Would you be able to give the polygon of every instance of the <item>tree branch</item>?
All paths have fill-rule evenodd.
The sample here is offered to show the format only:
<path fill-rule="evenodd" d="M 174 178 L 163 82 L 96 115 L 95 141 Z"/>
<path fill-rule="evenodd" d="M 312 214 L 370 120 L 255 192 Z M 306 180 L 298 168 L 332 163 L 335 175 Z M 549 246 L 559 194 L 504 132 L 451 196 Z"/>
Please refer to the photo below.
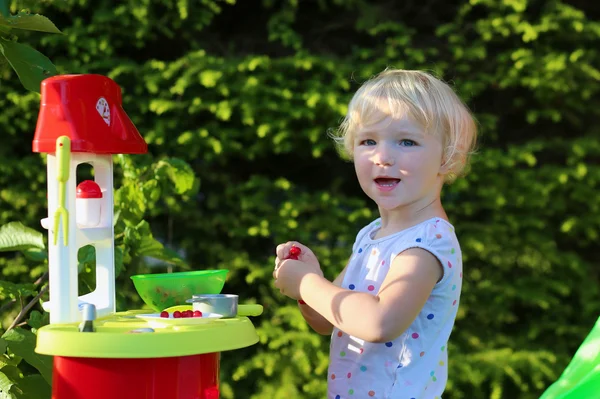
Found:
<path fill-rule="evenodd" d="M 33 305 L 38 302 L 42 295 L 45 294 L 48 290 L 49 285 L 44 286 L 42 289 L 25 307 L 23 307 L 17 316 L 13 321 L 6 331 L 7 332 L 9 331 L 17 325 Z"/>

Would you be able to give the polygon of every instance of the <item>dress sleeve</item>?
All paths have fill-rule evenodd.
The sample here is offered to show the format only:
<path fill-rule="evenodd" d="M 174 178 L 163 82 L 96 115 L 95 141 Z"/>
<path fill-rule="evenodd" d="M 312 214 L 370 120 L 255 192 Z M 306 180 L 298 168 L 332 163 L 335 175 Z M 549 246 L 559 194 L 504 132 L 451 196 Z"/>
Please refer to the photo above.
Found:
<path fill-rule="evenodd" d="M 421 248 L 429 252 L 437 258 L 443 270 L 443 275 L 441 279 L 437 284 L 439 286 L 450 280 L 457 270 L 462 269 L 461 258 L 461 250 L 453 228 L 450 224 L 439 220 L 426 224 L 416 231 L 411 242 L 405 244 L 401 251 L 404 251 L 410 248 Z"/>

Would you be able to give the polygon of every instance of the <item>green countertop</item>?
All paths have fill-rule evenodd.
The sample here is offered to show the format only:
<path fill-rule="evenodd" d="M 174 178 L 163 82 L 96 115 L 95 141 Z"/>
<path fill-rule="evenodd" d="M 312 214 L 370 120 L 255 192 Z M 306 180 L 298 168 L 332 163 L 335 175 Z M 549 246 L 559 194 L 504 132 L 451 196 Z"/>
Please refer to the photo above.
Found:
<path fill-rule="evenodd" d="M 250 346 L 258 342 L 258 336 L 251 321 L 246 317 L 192 321 L 188 319 L 177 319 L 148 321 L 135 316 L 152 312 L 148 310 L 132 310 L 115 314 L 95 321 L 95 332 L 80 333 L 78 323 L 68 324 L 51 324 L 38 329 L 36 353 L 55 356 L 99 358 L 150 358 L 184 356 L 232 350 Z M 145 328 L 152 328 L 155 332 L 135 332 Z"/>

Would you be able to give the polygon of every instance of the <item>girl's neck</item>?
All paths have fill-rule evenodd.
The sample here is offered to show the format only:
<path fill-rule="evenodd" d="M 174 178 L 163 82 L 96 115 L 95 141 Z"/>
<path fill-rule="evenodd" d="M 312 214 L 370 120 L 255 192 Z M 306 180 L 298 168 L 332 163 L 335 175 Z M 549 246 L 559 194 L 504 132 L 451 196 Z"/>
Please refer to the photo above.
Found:
<path fill-rule="evenodd" d="M 436 217 L 446 220 L 449 220 L 442 206 L 439 196 L 425 204 L 411 204 L 400 209 L 386 210 L 380 209 L 381 221 L 381 227 L 376 233 L 374 238 L 381 238 L 393 234 L 411 227 L 429 219 Z"/>

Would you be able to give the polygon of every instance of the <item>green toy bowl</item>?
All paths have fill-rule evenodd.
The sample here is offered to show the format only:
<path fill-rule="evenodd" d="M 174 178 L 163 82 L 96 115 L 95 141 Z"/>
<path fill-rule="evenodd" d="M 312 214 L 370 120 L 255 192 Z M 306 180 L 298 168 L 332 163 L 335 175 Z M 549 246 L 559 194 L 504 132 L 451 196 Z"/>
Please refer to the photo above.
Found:
<path fill-rule="evenodd" d="M 206 270 L 183 272 L 135 275 L 131 277 L 136 290 L 142 299 L 149 307 L 158 312 L 169 307 L 177 305 L 186 305 L 186 300 L 197 294 L 219 294 L 223 288 L 229 270 L 220 269 L 222 270 Z"/>

